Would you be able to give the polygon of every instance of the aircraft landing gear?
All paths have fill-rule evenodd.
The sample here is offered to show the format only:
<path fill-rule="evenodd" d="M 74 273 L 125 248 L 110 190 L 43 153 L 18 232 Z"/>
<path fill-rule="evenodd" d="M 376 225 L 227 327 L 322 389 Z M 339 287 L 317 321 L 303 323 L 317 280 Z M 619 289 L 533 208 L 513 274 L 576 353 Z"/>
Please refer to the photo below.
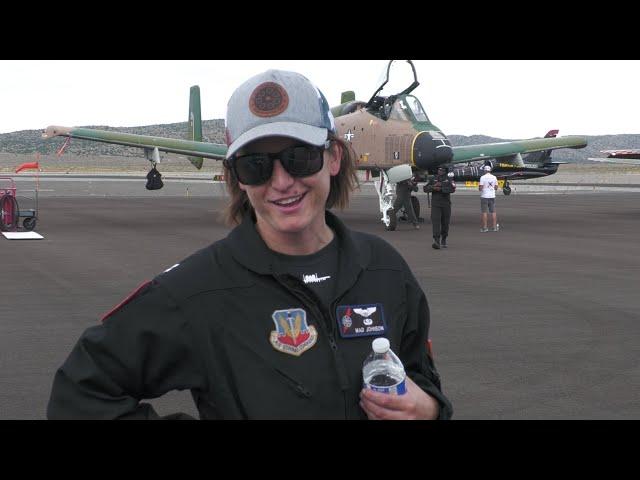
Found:
<path fill-rule="evenodd" d="M 378 179 L 373 181 L 379 198 L 379 205 L 382 216 L 381 220 L 387 232 L 396 230 L 398 219 L 397 214 L 404 211 L 401 209 L 398 213 L 394 210 L 393 206 L 396 199 L 396 186 L 397 182 L 409 179 L 413 174 L 410 165 L 398 165 L 387 170 L 381 169 L 379 171 Z M 419 203 L 418 199 L 412 196 L 411 199 L 415 211 L 417 203 L 418 210 L 417 217 L 419 214 Z"/>
<path fill-rule="evenodd" d="M 503 194 L 506 196 L 510 195 L 512 190 L 511 189 L 510 185 L 509 187 L 509 182 L 505 180 L 505 183 L 503 189 Z"/>
<path fill-rule="evenodd" d="M 397 216 L 393 206 L 395 199 L 395 183 L 390 183 L 386 172 L 382 169 L 381 169 L 377 180 L 374 180 L 374 185 L 379 198 L 379 207 L 382 214 L 381 220 L 384 226 L 386 231 L 395 231 L 397 226 Z"/>

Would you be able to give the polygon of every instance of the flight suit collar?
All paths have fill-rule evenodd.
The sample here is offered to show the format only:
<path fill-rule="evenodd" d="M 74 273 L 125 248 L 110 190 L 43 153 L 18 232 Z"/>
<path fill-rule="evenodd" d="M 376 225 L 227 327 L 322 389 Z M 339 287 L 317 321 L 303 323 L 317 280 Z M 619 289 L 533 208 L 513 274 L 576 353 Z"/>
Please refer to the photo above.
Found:
<path fill-rule="evenodd" d="M 252 271 L 261 274 L 274 274 L 275 270 L 273 255 L 257 231 L 252 215 L 246 215 L 240 225 L 233 229 L 228 238 L 232 255 L 236 261 Z M 367 248 L 357 248 L 350 230 L 345 226 L 341 220 L 329 211 L 325 211 L 326 223 L 334 232 L 337 238 L 340 262 L 339 272 L 340 270 L 339 286 L 353 283 L 361 270 L 365 268 L 370 258 L 370 253 Z"/>

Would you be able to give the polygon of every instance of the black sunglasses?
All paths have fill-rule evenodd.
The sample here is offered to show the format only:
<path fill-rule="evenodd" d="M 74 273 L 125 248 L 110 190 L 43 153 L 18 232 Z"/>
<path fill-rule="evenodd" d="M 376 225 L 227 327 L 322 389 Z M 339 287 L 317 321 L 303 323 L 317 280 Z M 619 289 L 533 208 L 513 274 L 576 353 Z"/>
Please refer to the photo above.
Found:
<path fill-rule="evenodd" d="M 255 153 L 231 157 L 225 161 L 225 165 L 232 170 L 238 181 L 246 185 L 260 185 L 265 183 L 272 177 L 274 161 L 279 160 L 286 171 L 293 177 L 304 177 L 312 175 L 320 171 L 323 166 L 323 151 L 331 144 L 327 141 L 324 146 L 320 147 L 308 145 L 293 146 L 276 153 Z"/>

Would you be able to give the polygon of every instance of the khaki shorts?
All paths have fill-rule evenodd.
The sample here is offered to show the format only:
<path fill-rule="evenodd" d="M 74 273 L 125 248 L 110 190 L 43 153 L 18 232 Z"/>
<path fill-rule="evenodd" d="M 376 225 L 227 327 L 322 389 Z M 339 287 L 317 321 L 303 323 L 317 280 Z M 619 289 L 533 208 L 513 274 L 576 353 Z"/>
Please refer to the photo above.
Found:
<path fill-rule="evenodd" d="M 483 213 L 487 213 L 487 211 L 491 213 L 495 213 L 495 198 L 481 198 L 481 212 Z"/>

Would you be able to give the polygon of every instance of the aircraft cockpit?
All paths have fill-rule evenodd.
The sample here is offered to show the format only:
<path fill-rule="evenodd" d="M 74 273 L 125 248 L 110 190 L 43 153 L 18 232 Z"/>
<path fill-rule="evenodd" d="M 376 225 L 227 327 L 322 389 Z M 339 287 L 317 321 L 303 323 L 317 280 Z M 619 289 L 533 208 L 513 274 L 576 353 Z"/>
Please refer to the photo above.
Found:
<path fill-rule="evenodd" d="M 375 97 L 368 107 L 368 111 L 384 120 L 396 120 L 410 122 L 429 122 L 427 115 L 418 98 L 412 95 L 393 95 L 389 97 Z"/>
<path fill-rule="evenodd" d="M 413 82 L 409 86 L 399 93 L 393 95 L 383 96 L 378 95 L 388 82 L 392 64 L 395 60 L 391 60 L 388 65 L 384 74 L 384 79 L 365 107 L 368 112 L 386 121 L 390 119 L 403 121 L 416 122 L 428 122 L 427 116 L 418 99 L 410 94 L 419 84 L 413 63 L 409 60 L 406 61 L 410 65 L 413 76 Z"/>
<path fill-rule="evenodd" d="M 419 100 L 412 95 L 406 95 L 404 96 L 400 96 L 396 99 L 391 107 L 388 115 L 388 119 L 412 122 L 412 123 L 419 122 L 430 122 Z"/>

